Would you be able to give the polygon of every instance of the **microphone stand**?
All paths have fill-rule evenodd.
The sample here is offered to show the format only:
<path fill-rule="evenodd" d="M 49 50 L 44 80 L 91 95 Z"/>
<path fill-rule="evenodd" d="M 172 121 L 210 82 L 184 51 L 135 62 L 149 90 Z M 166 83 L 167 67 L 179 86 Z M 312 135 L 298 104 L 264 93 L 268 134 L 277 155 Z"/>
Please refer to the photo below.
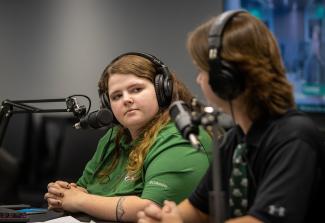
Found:
<path fill-rule="evenodd" d="M 47 113 L 68 112 L 72 112 L 75 116 L 79 118 L 86 114 L 86 110 L 85 106 L 79 106 L 75 97 L 70 96 L 66 98 L 50 99 L 25 100 L 13 100 L 15 101 L 8 100 L 4 100 L 1 105 L 0 110 L 0 148 L 2 145 L 5 134 L 10 118 L 13 114 L 22 113 Z M 62 109 L 43 109 L 29 105 L 27 104 L 42 103 L 52 103 L 55 102 L 66 102 L 66 108 Z"/>
<path fill-rule="evenodd" d="M 228 208 L 227 207 L 225 192 L 222 187 L 222 176 L 223 174 L 221 169 L 222 167 L 221 163 L 222 163 L 220 151 L 220 147 L 221 143 L 220 134 L 218 133 L 218 129 L 219 127 L 214 124 L 213 127 L 213 143 L 214 147 L 213 154 L 212 173 L 213 185 L 213 191 L 209 191 L 209 204 L 211 208 L 210 215 L 210 222 L 213 223 L 224 223 L 226 219 L 227 213 Z"/>
<path fill-rule="evenodd" d="M 192 113 L 193 118 L 193 122 L 199 125 L 202 125 L 204 128 L 213 133 L 213 144 L 214 148 L 213 152 L 212 171 L 212 180 L 213 190 L 209 192 L 209 197 L 210 219 L 210 223 L 224 223 L 228 214 L 228 204 L 225 199 L 226 198 L 222 183 L 222 170 L 220 148 L 222 144 L 223 140 L 224 131 L 218 124 L 218 120 L 219 112 L 215 111 L 215 109 L 211 107 L 203 107 L 203 112 L 197 115 L 196 112 Z M 192 107 L 197 107 L 196 103 L 199 103 L 196 101 L 192 101 Z"/>

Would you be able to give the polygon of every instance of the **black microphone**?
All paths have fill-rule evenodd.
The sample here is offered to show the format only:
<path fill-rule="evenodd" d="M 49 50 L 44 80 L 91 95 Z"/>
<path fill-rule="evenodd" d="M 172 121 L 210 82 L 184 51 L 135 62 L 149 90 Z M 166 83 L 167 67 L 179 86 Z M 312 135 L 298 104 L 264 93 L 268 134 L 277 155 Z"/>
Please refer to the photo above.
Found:
<path fill-rule="evenodd" d="M 79 122 L 74 125 L 73 127 L 77 129 L 84 128 L 89 128 L 97 129 L 103 127 L 108 126 L 113 123 L 113 116 L 112 112 L 108 109 L 99 109 L 101 110 L 94 111 L 90 113 L 84 117 L 81 118 Z"/>
<path fill-rule="evenodd" d="M 185 139 L 189 140 L 194 147 L 200 150 L 201 146 L 197 136 L 199 131 L 198 126 L 193 124 L 191 116 L 191 112 L 187 104 L 183 101 L 179 100 L 172 103 L 169 108 L 169 112 L 172 119 L 175 123 L 177 128 Z"/>

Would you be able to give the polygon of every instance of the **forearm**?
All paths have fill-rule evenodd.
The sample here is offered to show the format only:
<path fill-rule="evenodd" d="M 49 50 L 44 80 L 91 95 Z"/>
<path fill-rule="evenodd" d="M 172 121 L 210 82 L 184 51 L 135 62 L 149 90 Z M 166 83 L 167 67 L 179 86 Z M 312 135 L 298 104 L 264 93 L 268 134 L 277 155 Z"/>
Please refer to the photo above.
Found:
<path fill-rule="evenodd" d="M 179 204 L 178 207 L 179 212 L 182 218 L 184 223 L 190 223 L 205 222 L 209 222 L 208 215 L 207 215 L 194 207 L 189 201 L 190 200 L 186 199 Z"/>
<path fill-rule="evenodd" d="M 228 220 L 228 221 L 225 222 L 227 223 L 261 223 L 263 222 L 254 217 L 246 215 L 246 216 L 241 217 Z"/>
<path fill-rule="evenodd" d="M 153 202 L 149 200 L 138 198 L 140 197 L 134 196 L 112 197 L 107 197 L 95 195 L 88 194 L 78 202 L 78 209 L 82 212 L 100 219 L 107 220 L 129 221 L 133 222 L 137 220 L 137 212 L 144 209 L 147 206 Z"/>

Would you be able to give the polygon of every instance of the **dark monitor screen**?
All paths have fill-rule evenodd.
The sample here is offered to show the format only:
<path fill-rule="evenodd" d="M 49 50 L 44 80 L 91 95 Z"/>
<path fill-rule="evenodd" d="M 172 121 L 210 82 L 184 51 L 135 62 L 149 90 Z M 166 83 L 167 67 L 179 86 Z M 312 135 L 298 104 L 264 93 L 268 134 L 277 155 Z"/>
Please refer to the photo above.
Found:
<path fill-rule="evenodd" d="M 287 76 L 294 87 L 295 99 L 298 109 L 306 112 L 319 113 L 325 112 L 325 0 L 294 0 L 224 0 L 224 10 L 244 8 L 265 23 L 276 37 L 281 51 L 283 61 L 286 67 Z"/>

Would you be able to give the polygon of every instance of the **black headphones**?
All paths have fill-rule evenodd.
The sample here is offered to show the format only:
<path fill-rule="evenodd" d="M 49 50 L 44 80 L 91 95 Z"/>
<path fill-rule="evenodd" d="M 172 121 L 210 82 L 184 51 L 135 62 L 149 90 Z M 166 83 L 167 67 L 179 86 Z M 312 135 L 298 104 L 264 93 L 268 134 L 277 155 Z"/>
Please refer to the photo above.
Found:
<path fill-rule="evenodd" d="M 213 91 L 222 99 L 230 101 L 236 98 L 240 94 L 244 91 L 245 87 L 245 82 L 244 75 L 240 73 L 236 67 L 232 64 L 222 59 L 220 51 L 222 50 L 222 39 L 224 30 L 230 20 L 240 13 L 247 12 L 246 10 L 231 10 L 223 13 L 218 17 L 210 29 L 209 34 L 208 40 L 209 48 L 209 83 Z"/>
<path fill-rule="evenodd" d="M 116 61 L 124 56 L 129 55 L 135 55 L 140 56 L 149 60 L 155 65 L 156 70 L 156 74 L 154 82 L 154 85 L 158 103 L 159 107 L 166 107 L 170 105 L 172 99 L 173 89 L 173 84 L 171 76 L 171 74 L 168 68 L 164 63 L 154 56 L 150 54 L 137 52 L 129 52 L 121 55 L 117 57 L 105 68 L 103 73 L 101 77 L 101 79 L 103 78 L 108 68 Z M 107 89 L 105 89 L 105 90 L 99 93 L 102 108 L 109 108 L 110 110 L 110 102 L 107 93 Z"/>

